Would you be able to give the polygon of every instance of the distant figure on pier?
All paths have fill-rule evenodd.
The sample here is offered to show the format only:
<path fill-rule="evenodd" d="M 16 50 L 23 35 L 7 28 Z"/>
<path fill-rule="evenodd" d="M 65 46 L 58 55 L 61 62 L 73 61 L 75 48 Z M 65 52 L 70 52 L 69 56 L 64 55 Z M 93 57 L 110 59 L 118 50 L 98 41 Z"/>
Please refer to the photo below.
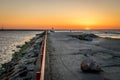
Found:
<path fill-rule="evenodd" d="M 53 26 L 52 29 L 51 28 L 50 32 L 55 32 Z"/>

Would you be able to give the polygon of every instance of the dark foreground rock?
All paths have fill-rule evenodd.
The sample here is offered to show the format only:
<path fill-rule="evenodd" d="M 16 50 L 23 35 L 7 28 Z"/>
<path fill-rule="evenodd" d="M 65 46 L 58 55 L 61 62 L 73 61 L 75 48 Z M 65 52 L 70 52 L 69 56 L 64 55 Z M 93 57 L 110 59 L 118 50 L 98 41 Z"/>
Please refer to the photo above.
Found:
<path fill-rule="evenodd" d="M 81 66 L 81 70 L 84 72 L 98 72 L 102 71 L 101 66 L 97 63 L 96 62 L 96 61 L 90 58 L 83 60 L 80 66 Z"/>

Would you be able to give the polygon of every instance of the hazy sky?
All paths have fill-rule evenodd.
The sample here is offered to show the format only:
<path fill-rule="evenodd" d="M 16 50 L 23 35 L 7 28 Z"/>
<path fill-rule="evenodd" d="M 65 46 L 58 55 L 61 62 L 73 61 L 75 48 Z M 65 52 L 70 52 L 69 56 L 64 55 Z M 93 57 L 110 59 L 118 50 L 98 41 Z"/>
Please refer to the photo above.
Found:
<path fill-rule="evenodd" d="M 89 28 L 93 29 L 104 28 L 111 28 L 120 29 L 120 0 L 0 0 L 0 26 L 3 26 L 7 28 L 41 28 L 41 26 L 44 26 L 44 28 L 49 28 L 49 26 L 59 26 L 55 28 L 64 28 L 60 26 L 70 26 L 65 28 L 78 28 L 82 29 Z"/>

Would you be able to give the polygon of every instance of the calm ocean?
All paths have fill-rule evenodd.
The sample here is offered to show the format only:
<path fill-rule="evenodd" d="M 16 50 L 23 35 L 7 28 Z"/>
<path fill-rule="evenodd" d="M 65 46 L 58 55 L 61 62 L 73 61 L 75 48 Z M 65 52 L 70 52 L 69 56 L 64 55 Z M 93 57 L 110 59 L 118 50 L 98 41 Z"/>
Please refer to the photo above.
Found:
<path fill-rule="evenodd" d="M 35 34 L 41 33 L 41 31 L 0 31 L 0 64 L 10 61 L 13 53 L 15 53 L 13 52 L 19 50 L 15 47 L 18 45 L 21 45 L 28 41 L 35 36 Z"/>

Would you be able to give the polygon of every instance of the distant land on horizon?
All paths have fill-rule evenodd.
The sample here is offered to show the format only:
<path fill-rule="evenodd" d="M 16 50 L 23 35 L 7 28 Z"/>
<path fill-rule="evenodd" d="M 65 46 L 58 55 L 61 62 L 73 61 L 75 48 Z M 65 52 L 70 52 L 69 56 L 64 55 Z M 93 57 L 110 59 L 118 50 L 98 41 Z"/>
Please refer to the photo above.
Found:
<path fill-rule="evenodd" d="M 67 31 L 65 30 L 69 31 L 73 30 L 74 31 L 84 30 L 86 29 L 0 29 L 0 31 L 41 31 L 50 30 L 63 31 Z M 120 30 L 120 29 L 90 29 L 91 31 L 94 30 Z M 86 31 L 87 31 L 88 30 L 86 30 Z"/>

